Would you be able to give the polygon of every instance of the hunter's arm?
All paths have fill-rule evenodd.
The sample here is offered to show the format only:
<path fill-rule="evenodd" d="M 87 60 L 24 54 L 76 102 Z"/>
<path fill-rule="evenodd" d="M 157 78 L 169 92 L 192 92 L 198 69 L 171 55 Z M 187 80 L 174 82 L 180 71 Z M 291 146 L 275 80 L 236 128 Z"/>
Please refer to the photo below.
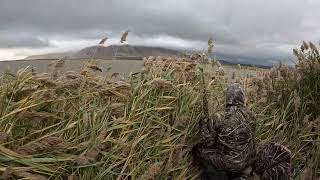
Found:
<path fill-rule="evenodd" d="M 201 142 L 199 143 L 205 144 L 208 146 L 213 145 L 215 142 L 217 138 L 217 130 L 220 123 L 222 117 L 220 113 L 216 113 L 210 118 L 209 119 L 205 118 L 201 120 L 200 119 L 200 124 Z"/>

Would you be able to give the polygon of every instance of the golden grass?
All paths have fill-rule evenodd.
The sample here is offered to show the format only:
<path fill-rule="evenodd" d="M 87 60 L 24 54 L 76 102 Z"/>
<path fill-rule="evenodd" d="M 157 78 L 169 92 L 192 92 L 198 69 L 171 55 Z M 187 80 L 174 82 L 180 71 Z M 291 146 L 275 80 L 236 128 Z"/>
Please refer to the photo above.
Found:
<path fill-rule="evenodd" d="M 51 73 L 43 74 L 32 72 L 27 68 L 15 74 L 4 74 L 0 79 L 0 175 L 5 178 L 47 179 L 165 179 L 170 176 L 174 179 L 198 179 L 200 171 L 192 162 L 190 150 L 197 141 L 198 118 L 202 115 L 202 88 L 199 67 L 204 68 L 204 72 L 210 113 L 224 109 L 224 88 L 232 81 L 240 81 L 246 90 L 248 107 L 256 112 L 258 120 L 257 140 L 262 144 L 272 139 L 276 140 L 288 146 L 293 153 L 295 165 L 294 173 L 296 178 L 306 168 L 319 177 L 320 164 L 319 154 L 320 150 L 319 139 L 319 108 L 320 98 L 319 94 L 320 76 L 319 55 L 311 44 L 303 43 L 308 45 L 309 49 L 295 50 L 299 60 L 296 69 L 283 65 L 268 71 L 259 71 L 259 76 L 242 78 L 235 74 L 230 79 L 226 73 L 222 73 L 223 67 L 216 62 L 219 67 L 213 70 L 212 66 L 202 62 L 202 56 L 188 58 L 144 58 L 144 68 L 142 72 L 133 74 L 120 80 L 114 75 L 100 76 L 101 69 L 97 63 L 88 63 L 81 72 L 64 72 L 62 60 L 56 63 Z"/>

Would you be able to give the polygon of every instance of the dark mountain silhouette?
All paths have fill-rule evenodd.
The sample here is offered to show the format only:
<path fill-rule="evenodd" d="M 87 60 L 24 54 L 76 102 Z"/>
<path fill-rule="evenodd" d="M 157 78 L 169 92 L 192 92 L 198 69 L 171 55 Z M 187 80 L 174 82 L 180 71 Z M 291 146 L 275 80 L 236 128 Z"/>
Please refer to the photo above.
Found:
<path fill-rule="evenodd" d="M 27 60 L 31 60 L 44 59 L 56 59 L 64 57 L 70 57 L 76 52 L 64 52 L 60 53 L 52 53 L 39 55 L 35 55 L 29 56 L 23 59 Z"/>
<path fill-rule="evenodd" d="M 103 46 L 93 46 L 82 49 L 78 51 L 58 53 L 45 54 L 41 55 L 35 55 L 25 58 L 26 60 L 47 59 L 57 59 L 65 57 L 69 59 L 89 59 L 93 58 L 110 60 L 111 59 L 125 59 L 142 60 L 143 57 L 154 56 L 162 56 L 179 57 L 183 56 L 182 51 L 165 48 L 157 47 L 142 46 L 124 45 L 112 45 L 107 47 Z M 250 63 L 257 61 L 252 58 L 248 57 L 239 57 L 227 54 L 218 53 L 217 52 L 215 56 L 212 52 L 209 56 L 212 58 L 216 58 L 223 64 L 227 65 L 231 65 L 240 64 L 246 66 L 255 66 L 265 68 L 270 68 L 271 66 L 270 64 Z M 194 51 L 188 50 L 184 52 L 189 55 Z"/>
<path fill-rule="evenodd" d="M 155 47 L 142 46 L 120 45 L 122 46 L 116 45 L 106 46 L 108 47 L 100 46 L 93 46 L 85 48 L 79 51 L 74 52 L 56 53 L 30 56 L 24 59 L 32 60 L 30 59 L 47 59 L 67 57 L 71 59 L 81 59 L 90 58 L 109 59 L 113 57 L 125 58 L 127 57 L 141 59 L 146 56 L 165 56 L 176 57 L 184 55 L 179 51 L 165 48 Z"/>

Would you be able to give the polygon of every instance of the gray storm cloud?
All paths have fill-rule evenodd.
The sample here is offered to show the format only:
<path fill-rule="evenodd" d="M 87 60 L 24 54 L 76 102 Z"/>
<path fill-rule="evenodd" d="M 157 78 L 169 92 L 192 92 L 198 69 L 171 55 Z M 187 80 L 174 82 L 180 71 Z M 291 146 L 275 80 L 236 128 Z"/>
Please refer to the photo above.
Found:
<path fill-rule="evenodd" d="M 316 0 L 308 0 L 304 1 L 298 0 L 239 0 L 174 0 L 151 1 L 147 0 L 93 0 L 89 1 L 83 0 L 31 0 L 27 1 L 13 0 L 0 0 L 0 48 L 9 48 L 13 49 L 23 47 L 33 49 L 52 46 L 51 40 L 56 42 L 60 39 L 69 40 L 93 40 L 105 36 L 116 38 L 125 30 L 130 29 L 132 33 L 128 36 L 131 44 L 155 45 L 180 48 L 189 48 L 201 50 L 209 36 L 213 36 L 215 41 L 218 52 L 246 57 L 250 56 L 262 61 L 268 58 L 288 58 L 292 48 L 299 44 L 303 40 L 309 40 L 316 41 L 320 39 L 320 25 L 317 21 L 320 17 L 320 3 Z M 54 46 L 59 47 L 59 43 L 54 43 Z M 10 37 L 17 37 L 16 39 Z"/>
<path fill-rule="evenodd" d="M 26 33 L 18 32 L 20 33 L 14 32 L 1 32 L 0 30 L 0 48 L 17 48 L 26 47 L 39 48 L 43 47 L 50 46 L 50 43 L 48 39 L 44 39 L 34 34 L 30 33 Z"/>

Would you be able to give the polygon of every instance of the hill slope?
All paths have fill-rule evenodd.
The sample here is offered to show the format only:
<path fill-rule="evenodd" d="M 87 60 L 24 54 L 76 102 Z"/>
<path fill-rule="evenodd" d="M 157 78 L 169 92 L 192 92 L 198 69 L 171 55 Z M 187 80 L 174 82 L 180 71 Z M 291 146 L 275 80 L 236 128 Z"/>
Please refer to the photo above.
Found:
<path fill-rule="evenodd" d="M 34 60 L 53 59 L 57 59 L 65 57 L 68 57 L 68 59 L 89 59 L 94 58 L 110 60 L 113 59 L 142 60 L 142 57 L 155 56 L 167 56 L 174 57 L 183 56 L 183 53 L 179 51 L 166 48 L 145 46 L 121 45 L 112 45 L 107 47 L 103 46 L 93 46 L 82 49 L 78 51 L 57 53 L 53 53 L 40 55 L 35 55 L 26 57 L 25 60 Z M 223 64 L 227 65 L 231 65 L 240 64 L 246 66 L 252 66 L 251 62 L 255 62 L 255 60 L 251 58 L 246 57 L 242 58 L 226 54 L 217 53 L 216 58 Z M 254 63 L 257 67 L 266 68 L 272 67 L 269 65 Z M 215 58 L 214 54 L 210 54 L 210 58 Z M 186 54 L 190 54 L 194 51 L 191 51 Z"/>
<path fill-rule="evenodd" d="M 93 56 L 97 58 L 102 58 L 106 57 L 119 56 L 143 57 L 148 56 L 178 56 L 182 55 L 182 53 L 178 51 L 169 49 L 156 47 L 138 46 L 123 45 L 123 46 L 112 45 L 107 47 L 101 46 L 94 46 L 86 48 L 83 49 L 74 54 L 75 59 L 76 58 L 90 58 Z"/>
<path fill-rule="evenodd" d="M 107 59 L 111 57 L 117 56 L 118 57 L 139 57 L 139 58 L 147 56 L 181 56 L 182 54 L 181 52 L 174 50 L 164 48 L 156 47 L 138 46 L 124 45 L 118 46 L 120 45 L 112 45 L 107 47 L 101 46 L 93 46 L 85 48 L 79 51 L 74 52 L 56 53 L 30 56 L 24 59 L 30 60 L 31 59 L 40 59 L 61 58 L 66 56 L 69 58 L 80 58 L 78 59 L 87 58 L 92 58 L 92 57 L 96 58 Z"/>
<path fill-rule="evenodd" d="M 75 52 L 63 52 L 61 53 L 53 53 L 38 55 L 32 55 L 25 58 L 23 59 L 28 60 L 44 59 L 55 59 L 67 56 L 67 57 L 71 57 Z"/>

